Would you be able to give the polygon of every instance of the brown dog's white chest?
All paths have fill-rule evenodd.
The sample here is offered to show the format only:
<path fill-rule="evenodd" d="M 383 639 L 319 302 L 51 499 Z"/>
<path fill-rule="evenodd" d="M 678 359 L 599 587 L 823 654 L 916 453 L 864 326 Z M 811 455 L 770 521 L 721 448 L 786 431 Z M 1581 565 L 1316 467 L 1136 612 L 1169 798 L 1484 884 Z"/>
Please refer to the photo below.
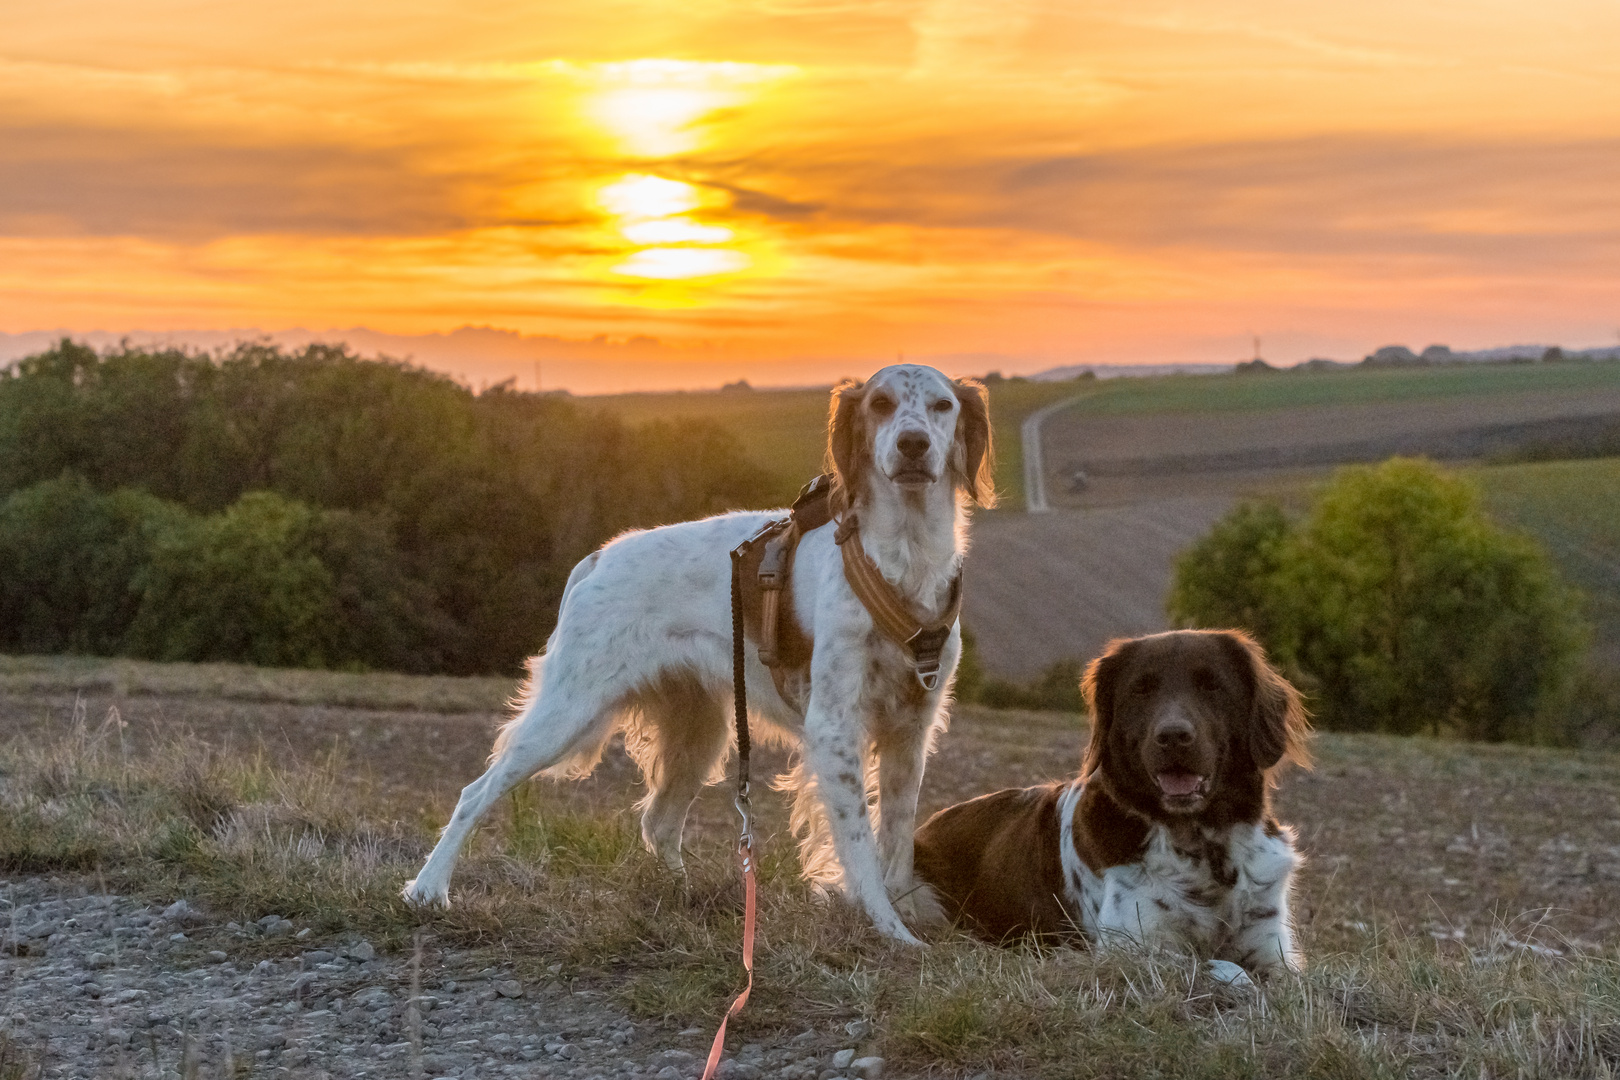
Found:
<path fill-rule="evenodd" d="M 1228 960 L 1256 972 L 1301 966 L 1288 914 L 1291 877 L 1299 862 L 1290 829 L 1272 831 L 1258 824 L 1239 823 L 1219 833 L 1199 833 L 1194 844 L 1177 843 L 1167 826 L 1153 825 L 1138 859 L 1094 872 L 1080 853 L 1092 849 L 1077 810 L 1084 784 L 1076 780 L 1059 801 L 1060 852 L 1064 869 L 1065 898 L 1070 910 L 1078 914 L 1085 936 L 1099 946 L 1190 947 L 1207 956 Z"/>

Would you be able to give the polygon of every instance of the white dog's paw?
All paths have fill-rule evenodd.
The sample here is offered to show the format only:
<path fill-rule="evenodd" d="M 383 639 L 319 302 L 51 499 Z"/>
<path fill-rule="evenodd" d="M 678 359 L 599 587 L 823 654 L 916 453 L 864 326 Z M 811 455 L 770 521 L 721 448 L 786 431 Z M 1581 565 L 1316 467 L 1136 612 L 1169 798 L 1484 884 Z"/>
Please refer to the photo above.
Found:
<path fill-rule="evenodd" d="M 1234 988 L 1251 990 L 1256 986 L 1247 971 L 1237 964 L 1225 960 L 1211 959 L 1206 962 L 1205 971 L 1215 981 Z"/>
<path fill-rule="evenodd" d="M 414 908 L 423 909 L 430 908 L 447 909 L 449 905 L 448 890 L 447 885 L 432 889 L 418 879 L 413 879 L 404 885 L 401 894 L 406 904 Z"/>
<path fill-rule="evenodd" d="M 890 938 L 894 943 L 908 947 L 921 949 L 927 947 L 927 943 L 910 932 L 902 924 L 892 930 L 880 927 L 880 931 L 884 933 L 884 936 Z"/>
<path fill-rule="evenodd" d="M 874 928 L 881 934 L 896 944 L 912 947 L 923 948 L 927 944 L 911 932 L 899 919 L 892 916 L 873 918 Z"/>

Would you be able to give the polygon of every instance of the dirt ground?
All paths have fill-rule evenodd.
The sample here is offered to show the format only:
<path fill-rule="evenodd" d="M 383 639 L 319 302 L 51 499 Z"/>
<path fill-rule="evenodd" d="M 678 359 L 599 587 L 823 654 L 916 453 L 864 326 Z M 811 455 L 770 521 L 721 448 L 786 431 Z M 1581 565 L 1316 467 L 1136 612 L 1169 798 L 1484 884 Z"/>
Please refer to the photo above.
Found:
<path fill-rule="evenodd" d="M 1400 927 L 1475 946 L 1493 935 L 1584 948 L 1620 941 L 1620 756 L 1368 736 L 1317 737 L 1317 769 L 1284 776 L 1277 797 L 1282 817 L 1297 827 L 1308 862 L 1300 883 L 1298 913 L 1306 938 L 1316 949 L 1351 946 L 1358 937 Z M 194 696 L 117 696 L 97 693 L 77 701 L 91 719 L 119 708 L 133 753 L 144 742 L 178 733 L 215 745 L 262 750 L 280 759 L 337 757 L 407 797 L 437 822 L 445 819 L 460 787 L 478 776 L 500 715 L 493 713 L 458 714 L 234 701 Z M 1085 732 L 1079 717 L 1052 713 L 1009 713 L 962 707 L 930 765 L 923 792 L 923 814 L 986 791 L 1070 776 L 1077 767 Z M 635 767 L 616 746 L 590 780 L 557 784 L 556 794 L 576 808 L 628 814 L 640 791 Z M 0 739 L 45 735 L 69 725 L 77 702 L 70 693 L 10 694 L 0 699 Z M 700 835 L 729 838 L 735 821 L 725 786 L 707 789 L 694 809 L 691 827 Z M 790 847 L 783 798 L 768 791 L 756 799 L 766 845 Z M 761 777 L 787 766 L 787 754 L 765 748 L 755 755 Z"/>

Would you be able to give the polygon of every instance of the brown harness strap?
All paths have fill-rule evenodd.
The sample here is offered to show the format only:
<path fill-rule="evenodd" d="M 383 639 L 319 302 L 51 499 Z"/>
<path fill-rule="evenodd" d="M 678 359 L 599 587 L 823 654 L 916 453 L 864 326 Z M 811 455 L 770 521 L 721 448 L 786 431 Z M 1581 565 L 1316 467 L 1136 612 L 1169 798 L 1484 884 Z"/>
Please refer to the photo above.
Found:
<path fill-rule="evenodd" d="M 769 523 L 744 545 L 741 566 L 744 610 L 747 635 L 757 643 L 760 662 L 769 669 L 780 697 L 802 714 L 807 704 L 813 639 L 804 632 L 792 610 L 792 565 L 800 537 L 831 520 L 829 497 L 832 477 L 823 475 L 806 484 L 793 504 L 790 517 Z"/>
<path fill-rule="evenodd" d="M 881 573 L 860 542 L 857 518 L 848 512 L 841 523 L 834 541 L 841 547 L 845 578 L 882 633 L 906 650 L 912 661 L 917 678 L 924 690 L 933 691 L 938 685 L 941 654 L 960 612 L 962 597 L 960 570 L 952 583 L 950 599 L 939 620 L 925 626 L 914 615 L 906 599 Z"/>
<path fill-rule="evenodd" d="M 802 715 L 808 703 L 810 665 L 814 643 L 792 612 L 792 567 L 801 536 L 830 522 L 831 477 L 823 474 L 804 486 L 794 503 L 789 517 L 770 522 L 738 548 L 741 594 L 746 636 L 757 644 L 759 660 L 769 669 L 779 696 Z M 860 542 L 856 515 L 846 512 L 834 539 L 840 547 L 846 580 L 879 629 L 906 651 L 922 689 L 930 692 L 938 686 L 941 654 L 960 613 L 962 594 L 960 571 L 952 583 L 950 600 L 938 621 L 925 625 L 915 617 L 905 597 L 883 576 Z"/>

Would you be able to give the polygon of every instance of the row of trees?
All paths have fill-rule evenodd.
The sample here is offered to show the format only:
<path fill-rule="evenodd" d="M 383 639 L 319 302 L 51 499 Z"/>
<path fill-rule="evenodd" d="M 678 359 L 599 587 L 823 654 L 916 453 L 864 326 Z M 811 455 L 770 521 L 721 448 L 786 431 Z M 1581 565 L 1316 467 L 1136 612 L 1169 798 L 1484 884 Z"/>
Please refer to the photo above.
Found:
<path fill-rule="evenodd" d="M 554 621 L 562 586 L 574 562 L 619 531 L 768 503 L 779 484 L 752 463 L 728 433 L 706 422 L 654 423 L 632 428 L 562 397 L 518 393 L 503 385 L 476 394 L 447 378 L 400 363 L 359 360 L 341 347 L 314 345 L 292 354 L 268 345 L 244 345 L 219 359 L 178 350 L 126 349 L 105 355 L 66 341 L 0 376 L 0 651 L 57 651 L 464 673 L 506 671 L 542 644 Z"/>
<path fill-rule="evenodd" d="M 1559 741 L 1568 736 L 1560 719 L 1588 637 L 1580 596 L 1561 581 L 1548 555 L 1529 537 L 1502 529 L 1489 520 L 1472 485 L 1426 461 L 1395 458 L 1379 466 L 1343 468 L 1297 523 L 1273 503 L 1242 504 L 1178 559 L 1167 607 L 1173 620 L 1183 625 L 1249 629 L 1307 693 L 1318 725 L 1333 730 L 1449 733 L 1480 740 Z"/>

